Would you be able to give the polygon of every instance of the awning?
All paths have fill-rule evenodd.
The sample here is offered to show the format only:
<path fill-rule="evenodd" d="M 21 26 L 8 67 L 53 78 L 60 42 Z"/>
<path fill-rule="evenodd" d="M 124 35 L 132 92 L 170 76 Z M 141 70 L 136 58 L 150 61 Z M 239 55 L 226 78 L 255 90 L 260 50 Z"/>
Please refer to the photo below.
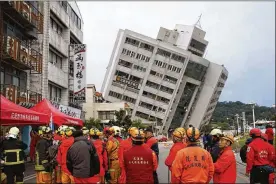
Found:
<path fill-rule="evenodd" d="M 79 126 L 83 126 L 83 122 L 82 120 L 78 118 L 74 118 L 65 114 L 61 112 L 51 104 L 51 102 L 46 99 L 43 99 L 42 101 L 37 104 L 33 107 L 32 106 L 31 110 L 35 110 L 33 111 L 44 113 L 50 116 L 52 115 L 53 123 L 59 126 L 64 125 Z"/>
<path fill-rule="evenodd" d="M 1 114 L 0 121 L 0 125 L 6 125 L 4 126 L 15 125 L 25 125 L 44 124 L 48 124 L 50 119 L 50 117 L 46 114 L 45 114 L 38 112 L 32 111 L 34 110 L 27 109 L 16 104 L 10 101 L 3 96 L 1 94 L 1 108 L 0 110 Z"/>

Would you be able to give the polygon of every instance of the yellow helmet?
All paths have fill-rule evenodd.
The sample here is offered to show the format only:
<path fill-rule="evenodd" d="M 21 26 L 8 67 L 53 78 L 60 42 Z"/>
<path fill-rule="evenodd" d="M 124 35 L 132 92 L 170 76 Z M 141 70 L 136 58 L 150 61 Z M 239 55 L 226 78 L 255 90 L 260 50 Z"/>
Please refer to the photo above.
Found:
<path fill-rule="evenodd" d="M 50 127 L 46 126 L 40 126 L 38 132 L 39 135 L 47 134 L 51 132 L 51 131 Z"/>
<path fill-rule="evenodd" d="M 61 135 L 65 135 L 65 132 L 67 128 L 70 128 L 66 125 L 61 125 L 58 129 L 58 133 Z"/>
<path fill-rule="evenodd" d="M 223 135 L 219 138 L 224 139 L 230 141 L 232 145 L 234 142 L 234 136 L 230 133 L 226 133 L 228 134 L 221 134 Z"/>
<path fill-rule="evenodd" d="M 69 137 L 70 136 L 72 136 L 73 132 L 77 130 L 73 127 L 69 127 L 65 129 L 65 135 Z"/>
<path fill-rule="evenodd" d="M 83 135 L 87 135 L 89 133 L 89 129 L 85 127 L 82 128 L 83 134 Z"/>
<path fill-rule="evenodd" d="M 200 137 L 200 132 L 197 128 L 193 127 L 191 127 L 187 129 L 186 133 L 187 137 L 190 142 L 196 142 Z"/>
<path fill-rule="evenodd" d="M 144 141 L 144 139 L 142 135 L 141 136 L 142 131 L 141 131 L 137 129 L 133 131 L 131 136 L 132 140 L 137 141 Z"/>
<path fill-rule="evenodd" d="M 139 129 L 136 127 L 131 127 L 128 129 L 128 133 L 131 137 L 132 136 L 134 131 Z"/>
<path fill-rule="evenodd" d="M 185 129 L 181 127 L 177 128 L 176 128 L 173 133 L 172 135 L 178 138 L 183 139 L 185 137 L 186 133 Z"/>
<path fill-rule="evenodd" d="M 99 136 L 102 134 L 97 128 L 91 128 L 89 132 L 89 134 L 92 136 L 96 136 L 94 135 Z"/>

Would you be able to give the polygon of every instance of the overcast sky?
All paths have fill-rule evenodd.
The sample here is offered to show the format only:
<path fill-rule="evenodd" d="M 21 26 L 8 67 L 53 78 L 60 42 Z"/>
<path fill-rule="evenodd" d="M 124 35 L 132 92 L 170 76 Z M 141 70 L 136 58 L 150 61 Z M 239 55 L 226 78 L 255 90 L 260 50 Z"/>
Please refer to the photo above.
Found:
<path fill-rule="evenodd" d="M 151 37 L 156 38 L 160 26 L 170 29 L 174 29 L 175 24 L 179 24 L 190 25 L 194 24 L 202 12 L 201 24 L 202 28 L 207 33 L 205 39 L 209 41 L 206 59 L 219 64 L 224 64 L 229 72 L 229 76 L 219 101 L 241 101 L 245 103 L 253 101 L 261 105 L 270 106 L 275 103 L 275 6 L 274 2 L 128 2 L 124 2 L 78 2 L 84 21 L 84 43 L 86 43 L 88 48 L 87 59 L 87 83 L 96 85 L 97 90 L 100 91 L 102 83 L 111 54 L 117 34 L 119 29 L 128 29 Z"/>

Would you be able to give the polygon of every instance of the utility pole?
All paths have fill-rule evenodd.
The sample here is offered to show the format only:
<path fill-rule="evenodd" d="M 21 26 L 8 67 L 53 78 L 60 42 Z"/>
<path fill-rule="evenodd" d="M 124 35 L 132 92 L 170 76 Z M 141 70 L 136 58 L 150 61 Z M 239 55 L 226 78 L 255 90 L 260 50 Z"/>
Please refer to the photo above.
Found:
<path fill-rule="evenodd" d="M 239 114 L 237 114 L 235 115 L 237 119 L 236 118 L 237 128 L 237 136 L 239 133 Z"/>
<path fill-rule="evenodd" d="M 253 126 L 255 129 L 255 116 L 254 109 L 256 105 L 256 103 L 252 102 L 248 104 L 251 105 L 252 109 L 252 113 L 253 115 L 252 114 L 253 118 Z"/>
<path fill-rule="evenodd" d="M 242 118 L 243 122 L 243 129 L 245 135 L 246 129 L 246 125 L 245 112 L 242 112 L 242 116 L 243 120 Z"/>

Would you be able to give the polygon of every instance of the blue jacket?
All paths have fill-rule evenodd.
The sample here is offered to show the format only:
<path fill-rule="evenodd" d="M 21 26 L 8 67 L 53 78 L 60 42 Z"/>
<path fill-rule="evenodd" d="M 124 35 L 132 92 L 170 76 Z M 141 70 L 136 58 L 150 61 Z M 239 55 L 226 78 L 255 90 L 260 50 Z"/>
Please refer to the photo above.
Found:
<path fill-rule="evenodd" d="M 219 156 L 220 150 L 219 146 L 219 142 L 218 141 L 214 143 L 211 145 L 210 153 L 212 157 L 213 161 L 214 164 L 217 160 Z"/>

